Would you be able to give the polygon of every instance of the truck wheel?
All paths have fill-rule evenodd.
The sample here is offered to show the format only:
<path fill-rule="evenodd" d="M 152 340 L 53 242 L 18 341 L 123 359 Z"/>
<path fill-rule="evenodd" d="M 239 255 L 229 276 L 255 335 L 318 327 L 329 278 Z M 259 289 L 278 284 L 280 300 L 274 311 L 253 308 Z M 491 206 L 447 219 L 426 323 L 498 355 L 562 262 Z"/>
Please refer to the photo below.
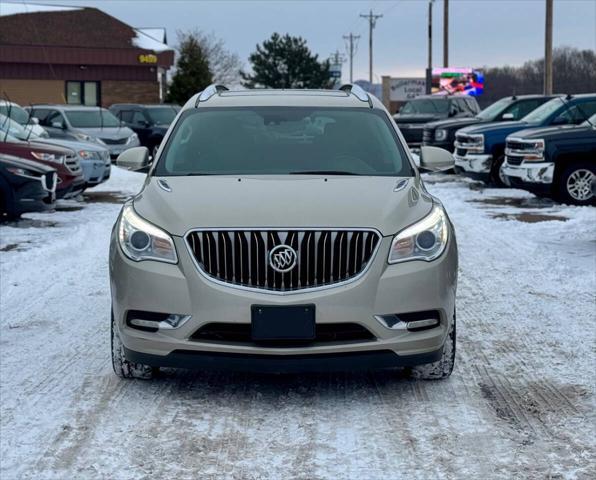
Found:
<path fill-rule="evenodd" d="M 558 191 L 561 202 L 579 205 L 592 205 L 596 204 L 596 198 L 595 194 L 596 186 L 596 167 L 592 164 L 588 162 L 576 162 L 564 169 L 558 180 Z"/>
<path fill-rule="evenodd" d="M 158 368 L 143 364 L 130 362 L 125 358 L 123 346 L 116 330 L 114 317 L 112 311 L 111 318 L 111 343 L 112 363 L 113 369 L 116 375 L 122 378 L 132 378 L 150 380 L 159 369 Z"/>
<path fill-rule="evenodd" d="M 490 177 L 490 181 L 493 186 L 498 187 L 505 187 L 507 186 L 504 181 L 501 175 L 500 171 L 505 159 L 505 155 L 501 155 L 494 161 L 491 168 Z"/>
<path fill-rule="evenodd" d="M 428 364 L 412 367 L 410 374 L 411 378 L 426 380 L 436 380 L 446 378 L 450 376 L 454 368 L 456 348 L 456 319 L 455 313 L 443 348 L 441 358 L 437 361 Z"/>

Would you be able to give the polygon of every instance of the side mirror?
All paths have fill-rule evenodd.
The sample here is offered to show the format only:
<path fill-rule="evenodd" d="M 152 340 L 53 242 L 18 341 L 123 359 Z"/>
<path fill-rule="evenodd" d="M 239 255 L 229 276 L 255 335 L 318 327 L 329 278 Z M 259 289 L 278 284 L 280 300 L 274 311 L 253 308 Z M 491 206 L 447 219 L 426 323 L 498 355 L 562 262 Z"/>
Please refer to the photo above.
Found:
<path fill-rule="evenodd" d="M 422 146 L 420 152 L 420 169 L 423 170 L 433 172 L 445 171 L 454 167 L 455 161 L 451 153 L 441 148 L 428 146 Z"/>
<path fill-rule="evenodd" d="M 506 113 L 501 116 L 502 120 L 506 121 L 510 120 L 514 120 L 514 115 L 511 113 Z"/>
<path fill-rule="evenodd" d="M 146 167 L 149 165 L 149 150 L 145 147 L 133 147 L 123 152 L 117 157 L 116 162 L 117 165 L 126 169 L 134 171 L 137 171 Z"/>
<path fill-rule="evenodd" d="M 54 128 L 60 129 L 64 129 L 64 125 L 60 122 L 52 122 L 51 126 Z"/>

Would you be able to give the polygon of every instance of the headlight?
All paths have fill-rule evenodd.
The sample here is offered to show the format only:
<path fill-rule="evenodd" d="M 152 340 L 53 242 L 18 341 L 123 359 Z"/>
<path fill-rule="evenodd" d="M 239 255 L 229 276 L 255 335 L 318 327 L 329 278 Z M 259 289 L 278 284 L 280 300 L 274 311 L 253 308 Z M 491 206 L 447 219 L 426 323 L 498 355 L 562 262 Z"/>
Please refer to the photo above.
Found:
<path fill-rule="evenodd" d="M 10 167 L 6 169 L 13 174 L 19 176 L 27 178 L 37 179 L 41 176 L 40 174 L 26 169 L 14 167 Z"/>
<path fill-rule="evenodd" d="M 445 249 L 448 239 L 448 223 L 446 215 L 442 207 L 435 205 L 427 216 L 415 224 L 408 227 L 396 235 L 393 240 L 390 250 L 388 261 L 391 264 L 413 260 L 418 260 L 431 261 L 439 257 Z"/>
<path fill-rule="evenodd" d="M 31 153 L 33 157 L 39 160 L 55 163 L 60 164 L 64 163 L 65 156 L 60 156 L 43 152 L 33 152 L 35 151 L 31 152 Z"/>
<path fill-rule="evenodd" d="M 134 133 L 128 138 L 127 143 L 128 144 L 129 144 L 133 143 L 138 142 L 138 135 L 135 133 Z"/>
<path fill-rule="evenodd" d="M 92 137 L 86 134 L 82 133 L 74 133 L 74 136 L 79 140 L 89 142 L 95 142 L 95 139 Z"/>
<path fill-rule="evenodd" d="M 101 159 L 101 155 L 97 152 L 85 150 L 80 150 L 78 153 L 80 157 L 87 160 L 92 159 Z"/>
<path fill-rule="evenodd" d="M 134 261 L 153 260 L 169 263 L 177 263 L 177 253 L 171 236 L 161 229 L 138 216 L 134 210 L 131 204 L 124 205 L 118 228 L 118 234 L 119 244 L 122 250 L 127 257 Z"/>
<path fill-rule="evenodd" d="M 443 129 L 437 129 L 435 132 L 435 140 L 440 141 L 442 141 L 446 139 L 447 137 L 447 130 Z"/>

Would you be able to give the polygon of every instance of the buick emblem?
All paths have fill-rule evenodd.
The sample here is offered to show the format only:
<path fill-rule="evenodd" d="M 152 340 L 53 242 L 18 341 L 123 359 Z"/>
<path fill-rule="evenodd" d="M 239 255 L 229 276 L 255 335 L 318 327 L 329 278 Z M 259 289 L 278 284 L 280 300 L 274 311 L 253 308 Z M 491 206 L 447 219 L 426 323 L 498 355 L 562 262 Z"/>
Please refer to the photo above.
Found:
<path fill-rule="evenodd" d="M 297 262 L 297 253 L 291 246 L 281 244 L 274 247 L 269 254 L 269 263 L 272 269 L 281 273 L 285 273 L 293 269 Z"/>

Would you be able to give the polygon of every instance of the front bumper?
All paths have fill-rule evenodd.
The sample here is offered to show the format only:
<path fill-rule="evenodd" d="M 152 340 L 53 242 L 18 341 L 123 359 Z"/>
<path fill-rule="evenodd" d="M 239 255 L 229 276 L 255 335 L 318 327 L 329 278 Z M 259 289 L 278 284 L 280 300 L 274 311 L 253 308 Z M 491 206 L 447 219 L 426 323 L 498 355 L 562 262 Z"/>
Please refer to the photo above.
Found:
<path fill-rule="evenodd" d="M 81 159 L 81 166 L 83 170 L 83 174 L 85 181 L 87 185 L 96 185 L 102 182 L 104 178 L 106 173 L 106 169 L 109 170 L 110 166 L 106 164 L 104 160 L 89 160 Z"/>
<path fill-rule="evenodd" d="M 482 174 L 490 174 L 492 166 L 493 158 L 492 154 L 474 154 L 468 153 L 464 156 L 454 155 L 455 162 L 455 166 L 458 167 L 464 171 L 469 173 Z"/>
<path fill-rule="evenodd" d="M 176 265 L 152 261 L 134 262 L 123 255 L 113 232 L 110 251 L 110 273 L 113 310 L 116 327 L 129 359 L 143 358 L 143 363 L 167 366 L 191 366 L 220 361 L 204 359 L 223 354 L 257 360 L 253 355 L 263 355 L 275 362 L 280 359 L 301 361 L 303 355 L 317 355 L 316 365 L 323 367 L 326 360 L 321 355 L 377 353 L 392 365 L 423 363 L 441 350 L 454 315 L 457 280 L 457 249 L 454 234 L 441 258 L 432 262 L 414 261 L 389 266 L 386 261 L 391 241 L 390 237 L 383 238 L 378 252 L 366 274 L 351 283 L 316 291 L 278 295 L 244 290 L 215 283 L 199 273 L 181 237 L 174 237 L 179 259 Z M 251 305 L 293 305 L 306 303 L 316 305 L 316 324 L 353 323 L 365 327 L 375 339 L 340 342 L 319 342 L 302 346 L 273 347 L 241 342 L 200 341 L 190 338 L 200 327 L 213 322 L 251 324 Z M 141 331 L 126 325 L 125 318 L 129 310 L 191 315 L 191 319 L 176 329 L 161 329 L 155 332 Z M 382 325 L 374 315 L 416 312 L 436 309 L 440 317 L 439 325 L 431 329 L 414 332 L 403 329 L 395 331 Z"/>
<path fill-rule="evenodd" d="M 506 182 L 515 179 L 527 184 L 552 185 L 554 176 L 555 165 L 554 162 L 524 162 L 519 165 L 510 165 L 506 160 L 501 167 L 501 172 Z"/>

